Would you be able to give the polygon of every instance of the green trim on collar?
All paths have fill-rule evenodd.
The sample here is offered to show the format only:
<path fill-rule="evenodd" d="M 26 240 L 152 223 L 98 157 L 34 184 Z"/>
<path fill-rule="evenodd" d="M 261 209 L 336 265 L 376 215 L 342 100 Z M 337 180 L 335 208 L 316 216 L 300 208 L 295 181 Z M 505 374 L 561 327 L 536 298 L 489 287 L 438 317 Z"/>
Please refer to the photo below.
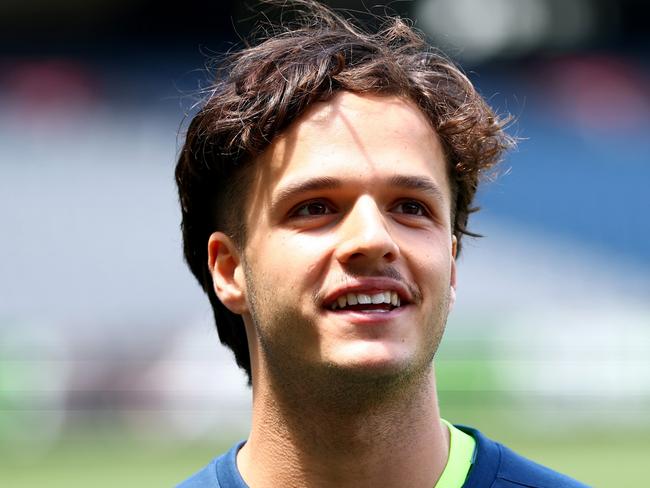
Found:
<path fill-rule="evenodd" d="M 473 437 L 458 429 L 444 419 L 440 419 L 442 423 L 447 426 L 450 436 L 449 456 L 445 467 L 441 475 L 434 488 L 460 488 L 465 482 L 473 461 L 476 442 Z"/>

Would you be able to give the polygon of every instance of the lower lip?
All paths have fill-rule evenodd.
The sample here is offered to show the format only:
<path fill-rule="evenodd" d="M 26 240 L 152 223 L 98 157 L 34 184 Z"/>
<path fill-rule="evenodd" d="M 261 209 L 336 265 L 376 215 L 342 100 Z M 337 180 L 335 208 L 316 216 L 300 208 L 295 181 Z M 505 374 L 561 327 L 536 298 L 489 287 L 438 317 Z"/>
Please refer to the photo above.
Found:
<path fill-rule="evenodd" d="M 337 311 L 327 310 L 328 314 L 333 315 L 349 323 L 364 325 L 382 324 L 393 320 L 400 316 L 408 307 L 408 305 L 404 305 L 387 312 L 381 312 L 373 311 L 365 312 L 350 310 Z"/>

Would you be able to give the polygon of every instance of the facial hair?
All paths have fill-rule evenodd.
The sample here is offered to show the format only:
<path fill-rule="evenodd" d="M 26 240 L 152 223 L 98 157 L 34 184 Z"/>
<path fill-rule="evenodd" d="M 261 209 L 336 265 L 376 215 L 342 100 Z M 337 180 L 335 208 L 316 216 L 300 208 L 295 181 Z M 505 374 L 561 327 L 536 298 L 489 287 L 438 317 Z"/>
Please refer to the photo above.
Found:
<path fill-rule="evenodd" d="M 446 322 L 450 298 L 448 289 L 440 299 L 425 324 L 418 324 L 432 333 L 426 335 L 426 344 L 421 345 L 417 358 L 398 368 L 380 372 L 342 366 L 330 361 L 307 361 L 291 339 L 297 335 L 305 336 L 314 341 L 318 341 L 318 331 L 315 325 L 300 312 L 297 302 L 279 299 L 270 286 L 259 286 L 265 282 L 263 277 L 256 276 L 245 261 L 243 266 L 250 312 L 267 376 L 278 399 L 292 409 L 301 410 L 306 404 L 317 405 L 331 412 L 339 411 L 347 415 L 370 411 L 388 402 L 400 400 L 426 381 L 432 373 L 431 365 L 441 340 Z M 395 278 L 398 274 L 394 272 L 381 275 Z M 414 290 L 415 297 L 421 297 L 418 290 Z M 314 304 L 321 303 L 314 294 Z"/>

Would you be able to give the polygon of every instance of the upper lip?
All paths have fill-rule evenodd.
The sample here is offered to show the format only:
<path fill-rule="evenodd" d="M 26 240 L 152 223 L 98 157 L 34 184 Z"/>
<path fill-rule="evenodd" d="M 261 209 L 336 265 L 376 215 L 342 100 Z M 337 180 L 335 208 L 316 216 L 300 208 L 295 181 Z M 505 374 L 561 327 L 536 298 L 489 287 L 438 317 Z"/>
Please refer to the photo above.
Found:
<path fill-rule="evenodd" d="M 323 300 L 323 304 L 326 308 L 333 303 L 339 296 L 349 293 L 357 293 L 372 294 L 384 291 L 395 291 L 400 298 L 402 305 L 412 302 L 413 297 L 408 288 L 402 283 L 391 278 L 377 277 L 367 277 L 369 278 L 357 279 L 346 282 L 346 284 L 336 288 L 327 293 Z"/>

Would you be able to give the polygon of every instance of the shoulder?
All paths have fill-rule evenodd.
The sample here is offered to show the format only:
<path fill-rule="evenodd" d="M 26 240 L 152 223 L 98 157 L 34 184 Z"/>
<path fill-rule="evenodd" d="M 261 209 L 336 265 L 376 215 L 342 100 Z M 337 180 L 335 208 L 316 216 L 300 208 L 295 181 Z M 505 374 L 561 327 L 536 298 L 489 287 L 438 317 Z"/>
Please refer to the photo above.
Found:
<path fill-rule="evenodd" d="M 465 483 L 464 488 L 477 488 L 481 487 L 500 488 L 515 488 L 519 487 L 536 488 L 584 488 L 588 486 L 569 477 L 534 462 L 516 453 L 507 447 L 488 438 L 477 430 L 463 426 L 456 426 L 474 437 L 476 441 L 476 454 L 472 468 Z"/>
<path fill-rule="evenodd" d="M 175 487 L 177 488 L 248 488 L 239 474 L 236 464 L 236 454 L 244 443 L 243 441 L 234 445 L 229 451 L 222 455 L 217 457 L 202 469 Z"/>
<path fill-rule="evenodd" d="M 196 473 L 175 487 L 178 488 L 221 488 L 217 476 L 216 465 L 220 458 L 221 457 L 217 457 L 212 462 Z"/>

